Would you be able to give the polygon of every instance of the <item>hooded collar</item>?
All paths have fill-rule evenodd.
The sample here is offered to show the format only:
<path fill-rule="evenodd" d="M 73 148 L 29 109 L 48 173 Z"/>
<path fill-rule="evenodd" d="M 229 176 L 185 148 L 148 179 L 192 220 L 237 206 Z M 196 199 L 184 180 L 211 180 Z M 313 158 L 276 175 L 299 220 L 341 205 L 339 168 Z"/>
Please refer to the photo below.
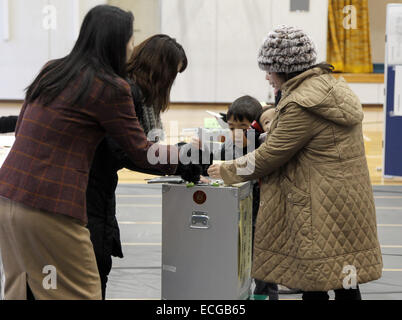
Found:
<path fill-rule="evenodd" d="M 278 112 L 290 103 L 295 103 L 313 113 L 325 119 L 341 125 L 350 126 L 355 125 L 362 122 L 364 116 L 361 104 L 358 98 L 349 87 L 344 78 L 335 79 L 332 74 L 327 73 L 320 68 L 313 68 L 291 79 L 282 85 L 282 98 L 276 110 Z"/>

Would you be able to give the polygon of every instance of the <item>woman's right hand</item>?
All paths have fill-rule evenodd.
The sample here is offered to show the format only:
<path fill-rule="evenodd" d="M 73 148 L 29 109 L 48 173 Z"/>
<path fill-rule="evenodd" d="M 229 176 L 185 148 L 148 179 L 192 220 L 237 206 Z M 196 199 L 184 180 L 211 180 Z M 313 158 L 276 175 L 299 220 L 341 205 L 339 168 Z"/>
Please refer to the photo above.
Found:
<path fill-rule="evenodd" d="M 220 172 L 221 165 L 219 164 L 215 164 L 211 166 L 210 167 L 208 170 L 208 174 L 210 178 L 215 179 L 222 179 Z"/>

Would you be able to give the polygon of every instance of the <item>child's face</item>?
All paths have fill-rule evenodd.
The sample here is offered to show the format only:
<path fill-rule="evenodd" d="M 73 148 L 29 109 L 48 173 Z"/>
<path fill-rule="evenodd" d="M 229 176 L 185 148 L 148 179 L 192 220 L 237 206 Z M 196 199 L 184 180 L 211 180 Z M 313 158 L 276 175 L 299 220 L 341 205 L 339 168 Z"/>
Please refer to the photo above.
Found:
<path fill-rule="evenodd" d="M 249 129 L 251 125 L 251 123 L 246 119 L 241 120 L 243 121 L 236 120 L 232 117 L 228 119 L 228 123 L 229 127 L 232 132 L 232 138 L 234 142 L 235 145 L 239 148 L 243 148 L 247 147 L 247 138 L 245 134 L 245 130 Z"/>
<path fill-rule="evenodd" d="M 268 110 L 267 110 L 261 115 L 260 120 L 264 132 L 268 132 L 270 128 L 272 120 L 274 119 L 275 115 L 275 109 L 270 109 Z"/>

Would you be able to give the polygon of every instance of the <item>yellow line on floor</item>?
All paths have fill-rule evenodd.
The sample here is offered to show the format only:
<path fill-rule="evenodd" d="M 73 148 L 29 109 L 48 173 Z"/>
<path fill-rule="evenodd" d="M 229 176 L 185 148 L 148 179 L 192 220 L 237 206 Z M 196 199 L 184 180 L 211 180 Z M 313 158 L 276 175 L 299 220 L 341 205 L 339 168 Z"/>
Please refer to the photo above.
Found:
<path fill-rule="evenodd" d="M 162 246 L 162 243 L 122 243 L 123 246 Z M 381 248 L 402 248 L 402 245 L 381 245 Z"/>
<path fill-rule="evenodd" d="M 117 204 L 117 207 L 121 208 L 124 207 L 141 208 L 161 208 L 162 206 L 163 205 L 155 204 Z"/>
<path fill-rule="evenodd" d="M 162 225 L 162 222 L 133 222 L 127 221 L 123 221 L 118 223 L 121 225 Z"/>
<path fill-rule="evenodd" d="M 117 195 L 117 198 L 162 198 L 162 196 L 160 195 Z"/>
<path fill-rule="evenodd" d="M 162 243 L 122 243 L 122 246 L 162 246 Z"/>
<path fill-rule="evenodd" d="M 381 245 L 381 248 L 402 248 L 402 245 Z"/>
<path fill-rule="evenodd" d="M 402 224 L 379 224 L 376 226 L 381 227 L 402 227 Z"/>
<path fill-rule="evenodd" d="M 117 206 L 122 207 L 131 207 L 148 208 L 160 208 L 163 206 L 160 204 L 117 204 Z M 376 207 L 377 210 L 402 210 L 402 207 Z"/>
<path fill-rule="evenodd" d="M 105 300 L 112 301 L 146 301 L 150 300 L 155 301 L 159 301 L 162 299 L 158 298 L 115 298 L 111 299 L 107 299 Z"/>
<path fill-rule="evenodd" d="M 373 198 L 378 199 L 402 199 L 402 196 L 376 196 Z"/>
<path fill-rule="evenodd" d="M 162 246 L 162 243 L 122 243 L 123 246 Z M 402 245 L 381 245 L 381 248 L 402 248 Z"/>
<path fill-rule="evenodd" d="M 162 225 L 162 222 L 151 222 L 145 221 L 141 222 L 123 221 L 119 221 L 119 224 L 124 225 Z M 402 224 L 379 224 L 376 226 L 381 227 L 402 227 Z"/>
<path fill-rule="evenodd" d="M 402 272 L 402 269 L 383 269 L 384 272 Z"/>

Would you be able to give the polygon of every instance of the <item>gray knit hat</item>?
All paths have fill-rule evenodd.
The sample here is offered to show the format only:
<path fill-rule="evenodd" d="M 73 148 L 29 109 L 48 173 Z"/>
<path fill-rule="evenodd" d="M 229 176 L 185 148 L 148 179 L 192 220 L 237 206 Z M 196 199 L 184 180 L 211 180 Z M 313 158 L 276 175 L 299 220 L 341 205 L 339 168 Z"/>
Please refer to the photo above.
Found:
<path fill-rule="evenodd" d="M 263 70 L 268 72 L 289 73 L 303 71 L 308 69 L 316 64 L 317 55 L 314 43 L 310 37 L 300 29 L 293 27 L 284 25 L 280 25 L 268 34 L 260 50 L 258 60 L 259 67 Z"/>

